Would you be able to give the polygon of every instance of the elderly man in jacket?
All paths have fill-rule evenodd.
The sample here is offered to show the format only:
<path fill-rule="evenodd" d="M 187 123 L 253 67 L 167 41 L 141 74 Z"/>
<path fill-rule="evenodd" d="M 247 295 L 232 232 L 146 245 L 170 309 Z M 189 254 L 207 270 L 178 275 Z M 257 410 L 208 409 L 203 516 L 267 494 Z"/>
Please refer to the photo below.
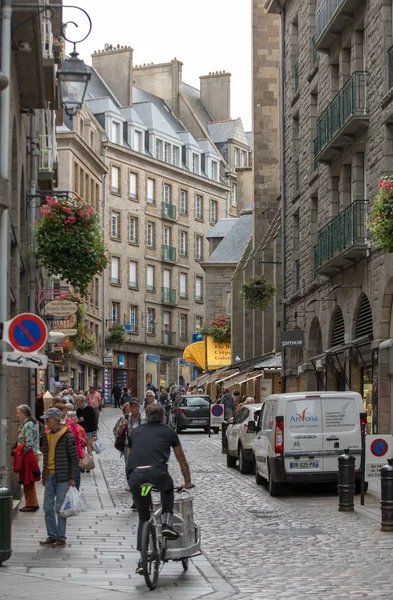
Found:
<path fill-rule="evenodd" d="M 60 515 L 60 510 L 66 496 L 69 487 L 75 486 L 78 470 L 78 456 L 75 438 L 66 425 L 62 424 L 62 412 L 57 408 L 49 408 L 41 418 L 46 420 L 47 428 L 43 443 L 43 453 L 44 457 L 42 479 L 43 485 L 45 486 L 44 503 L 45 522 L 48 536 L 45 540 L 40 542 L 41 546 L 66 547 L 66 519 Z"/>

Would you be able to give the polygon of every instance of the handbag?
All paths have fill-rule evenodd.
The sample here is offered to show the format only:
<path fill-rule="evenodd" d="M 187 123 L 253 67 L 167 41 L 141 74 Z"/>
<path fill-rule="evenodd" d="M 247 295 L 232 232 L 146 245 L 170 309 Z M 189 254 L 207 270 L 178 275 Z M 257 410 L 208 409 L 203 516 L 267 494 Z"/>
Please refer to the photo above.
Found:
<path fill-rule="evenodd" d="M 119 452 L 124 453 L 124 451 L 126 443 L 126 434 L 125 432 L 121 435 L 116 436 L 114 446 Z"/>
<path fill-rule="evenodd" d="M 83 471 L 90 471 L 94 469 L 95 468 L 95 464 L 93 455 L 87 452 L 86 452 L 84 457 L 83 458 L 79 460 L 79 468 Z"/>

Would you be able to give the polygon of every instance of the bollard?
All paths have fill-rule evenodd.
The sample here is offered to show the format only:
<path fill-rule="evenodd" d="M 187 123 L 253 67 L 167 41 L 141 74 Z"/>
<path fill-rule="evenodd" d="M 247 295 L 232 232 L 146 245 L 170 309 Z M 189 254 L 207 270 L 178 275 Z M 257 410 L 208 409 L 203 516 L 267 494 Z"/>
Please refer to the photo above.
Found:
<path fill-rule="evenodd" d="M 13 498 L 10 492 L 7 488 L 0 488 L 0 565 L 9 559 L 12 553 L 11 546 L 11 533 L 12 511 Z"/>
<path fill-rule="evenodd" d="M 227 450 L 227 443 L 226 432 L 228 427 L 228 423 L 227 421 L 223 421 L 221 425 L 222 431 L 221 429 L 222 437 L 222 453 L 226 454 Z"/>
<path fill-rule="evenodd" d="M 355 474 L 355 457 L 349 455 L 349 449 L 345 449 L 343 455 L 339 456 L 338 461 L 338 483 L 339 505 L 338 510 L 344 512 L 349 512 L 354 511 Z"/>
<path fill-rule="evenodd" d="M 381 480 L 381 500 L 380 504 L 381 512 L 381 531 L 388 532 L 393 532 L 393 458 L 388 458 L 388 464 L 382 467 L 380 472 Z"/>

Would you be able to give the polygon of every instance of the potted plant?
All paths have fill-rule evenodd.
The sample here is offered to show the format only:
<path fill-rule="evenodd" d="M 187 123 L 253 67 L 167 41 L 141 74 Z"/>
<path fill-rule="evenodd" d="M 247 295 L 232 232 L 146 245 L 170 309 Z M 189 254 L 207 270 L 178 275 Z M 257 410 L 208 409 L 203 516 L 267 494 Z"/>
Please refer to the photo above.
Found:
<path fill-rule="evenodd" d="M 265 275 L 259 275 L 253 277 L 241 286 L 241 290 L 240 294 L 244 301 L 246 308 L 250 309 L 254 309 L 258 308 L 264 310 L 269 306 L 276 291 L 276 287 L 263 276 Z"/>
<path fill-rule="evenodd" d="M 219 317 L 213 318 L 209 323 L 209 325 L 202 328 L 201 333 L 212 336 L 213 340 L 218 343 L 226 343 L 230 342 L 231 338 L 231 323 L 229 319 L 220 315 Z"/>
<path fill-rule="evenodd" d="M 120 345 L 124 343 L 126 339 L 126 330 L 124 326 L 120 323 L 115 323 L 109 327 L 109 334 L 106 341 L 111 344 L 115 344 Z"/>
<path fill-rule="evenodd" d="M 393 253 L 393 175 L 389 175 L 381 178 L 378 184 L 378 193 L 375 201 L 372 207 L 370 216 L 367 222 L 367 226 L 372 235 L 373 243 L 376 247 L 385 249 Z"/>
<path fill-rule="evenodd" d="M 36 258 L 39 265 L 46 268 L 51 275 L 55 275 L 67 281 L 70 285 L 78 290 L 82 296 L 86 296 L 88 285 L 95 274 L 103 271 L 109 263 L 109 257 L 105 249 L 97 214 L 94 209 L 78 196 L 74 198 L 47 197 L 44 205 L 40 208 L 41 218 L 35 226 L 36 242 Z"/>

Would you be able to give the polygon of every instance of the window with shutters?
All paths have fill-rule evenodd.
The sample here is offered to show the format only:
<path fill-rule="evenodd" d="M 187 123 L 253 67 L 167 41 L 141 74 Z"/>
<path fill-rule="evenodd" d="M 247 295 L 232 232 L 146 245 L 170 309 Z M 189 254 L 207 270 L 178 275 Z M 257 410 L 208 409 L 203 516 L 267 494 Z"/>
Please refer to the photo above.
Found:
<path fill-rule="evenodd" d="M 111 284 L 115 284 L 116 285 L 120 284 L 120 257 L 112 256 L 111 259 Z"/>
<path fill-rule="evenodd" d="M 134 261 L 130 261 L 129 266 L 129 287 L 134 288 L 138 288 L 137 264 L 138 263 Z"/>
<path fill-rule="evenodd" d="M 138 177 L 136 173 L 129 172 L 129 197 L 132 199 L 137 199 L 138 197 Z"/>
<path fill-rule="evenodd" d="M 155 267 L 151 265 L 147 265 L 147 291 L 154 292 L 155 290 Z"/>

